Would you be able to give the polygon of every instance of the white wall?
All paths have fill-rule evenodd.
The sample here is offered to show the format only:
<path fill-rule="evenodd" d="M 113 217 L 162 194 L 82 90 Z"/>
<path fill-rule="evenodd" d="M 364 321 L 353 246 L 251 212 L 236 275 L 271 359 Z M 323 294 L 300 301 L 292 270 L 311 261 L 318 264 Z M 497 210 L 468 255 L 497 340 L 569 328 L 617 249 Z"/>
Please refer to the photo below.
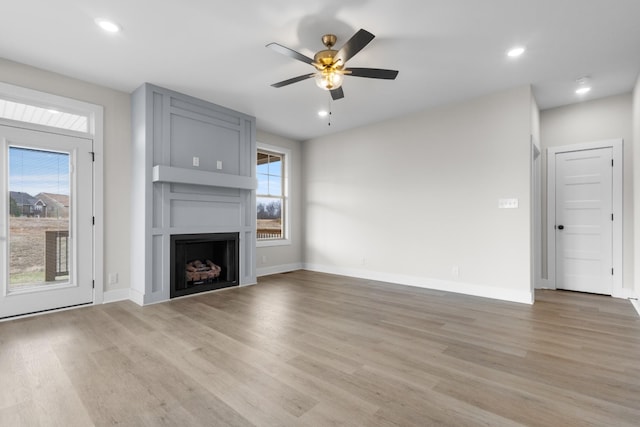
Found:
<path fill-rule="evenodd" d="M 633 163 L 635 167 L 633 171 L 634 191 L 634 220 L 636 224 L 640 224 L 640 77 L 639 75 L 633 94 L 633 144 Z M 640 254 L 640 226 L 634 228 L 634 246 L 636 253 Z M 637 296 L 640 297 L 640 274 L 635 274 L 634 279 L 635 284 L 634 288 Z M 640 272 L 640 256 L 634 256 L 635 263 L 634 266 L 634 272 Z M 640 306 L 636 305 L 638 309 Z"/>
<path fill-rule="evenodd" d="M 129 94 L 114 90 L 0 58 L 0 79 L 7 83 L 104 106 L 104 243 L 104 275 L 105 291 L 128 288 L 130 275 L 129 226 L 130 219 L 129 202 L 129 170 L 131 125 L 130 124 L 130 105 Z M 120 283 L 108 285 L 108 273 L 118 273 Z M 110 297 L 105 293 L 105 300 Z"/>
<path fill-rule="evenodd" d="M 623 184 L 624 188 L 623 201 L 624 205 L 623 224 L 623 271 L 624 288 L 629 289 L 633 287 L 634 244 L 633 239 L 634 232 L 633 205 L 633 146 L 632 123 L 632 94 L 628 93 L 600 99 L 588 101 L 557 108 L 541 111 L 541 140 L 543 151 L 543 241 L 544 252 L 543 257 L 543 277 L 547 277 L 546 260 L 546 166 L 547 162 L 546 149 L 550 147 L 569 145 L 584 142 L 620 138 L 624 139 L 624 171 Z"/>
<path fill-rule="evenodd" d="M 257 131 L 257 138 L 258 147 L 261 143 L 290 150 L 289 191 L 289 228 L 290 244 L 257 248 L 256 256 L 257 262 L 257 276 L 295 270 L 302 268 L 303 255 L 302 251 L 303 233 L 302 194 L 301 143 L 265 132 Z"/>
<path fill-rule="evenodd" d="M 531 89 L 527 86 L 349 131 L 303 142 L 304 207 L 306 224 L 305 265 L 308 269 L 389 281 L 531 303 L 530 256 L 530 140 L 534 118 Z M 519 198 L 519 209 L 498 209 L 499 198 Z M 458 278 L 452 271 L 455 265 L 459 270 Z"/>
<path fill-rule="evenodd" d="M 531 100 L 531 111 L 530 109 L 531 117 L 531 131 L 534 142 L 535 140 L 539 145 L 540 141 L 540 111 L 536 101 L 532 95 Z"/>

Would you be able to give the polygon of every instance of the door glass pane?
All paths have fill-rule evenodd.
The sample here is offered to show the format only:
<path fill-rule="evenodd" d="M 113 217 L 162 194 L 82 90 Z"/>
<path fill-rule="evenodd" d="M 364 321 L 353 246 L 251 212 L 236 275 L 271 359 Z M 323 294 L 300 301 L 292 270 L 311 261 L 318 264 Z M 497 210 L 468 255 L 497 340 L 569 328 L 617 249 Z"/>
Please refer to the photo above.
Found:
<path fill-rule="evenodd" d="M 9 273 L 9 291 L 21 290 L 28 287 L 68 283 L 71 257 L 69 240 L 70 220 L 70 157 L 69 153 L 10 146 L 9 151 Z"/>

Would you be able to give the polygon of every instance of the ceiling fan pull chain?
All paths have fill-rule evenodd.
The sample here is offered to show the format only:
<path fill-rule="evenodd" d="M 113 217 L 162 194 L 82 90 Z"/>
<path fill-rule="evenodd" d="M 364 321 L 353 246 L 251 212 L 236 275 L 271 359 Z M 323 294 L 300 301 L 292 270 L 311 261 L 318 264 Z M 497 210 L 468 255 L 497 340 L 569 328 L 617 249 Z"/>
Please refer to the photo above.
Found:
<path fill-rule="evenodd" d="M 332 107 L 332 98 L 329 98 L 329 105 L 328 112 L 329 110 L 328 117 L 328 126 L 331 126 Z"/>

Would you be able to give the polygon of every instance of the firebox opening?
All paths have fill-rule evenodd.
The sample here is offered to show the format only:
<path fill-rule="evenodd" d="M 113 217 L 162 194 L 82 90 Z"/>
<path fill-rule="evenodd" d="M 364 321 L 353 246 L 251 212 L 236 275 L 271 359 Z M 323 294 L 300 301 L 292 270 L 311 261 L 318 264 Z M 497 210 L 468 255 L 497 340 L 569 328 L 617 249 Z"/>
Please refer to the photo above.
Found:
<path fill-rule="evenodd" d="M 238 263 L 239 255 L 239 233 L 211 233 L 205 234 L 171 235 L 171 281 L 170 298 L 239 285 L 239 267 Z"/>

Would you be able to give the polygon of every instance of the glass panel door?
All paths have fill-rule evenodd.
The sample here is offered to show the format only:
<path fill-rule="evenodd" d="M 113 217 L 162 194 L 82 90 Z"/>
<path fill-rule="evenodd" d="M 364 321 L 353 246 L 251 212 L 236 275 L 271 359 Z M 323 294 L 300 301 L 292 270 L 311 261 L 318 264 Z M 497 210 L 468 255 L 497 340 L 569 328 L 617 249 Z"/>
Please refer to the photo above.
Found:
<path fill-rule="evenodd" d="M 83 138 L 0 125 L 0 318 L 93 302 L 93 182 L 92 139 Z"/>

